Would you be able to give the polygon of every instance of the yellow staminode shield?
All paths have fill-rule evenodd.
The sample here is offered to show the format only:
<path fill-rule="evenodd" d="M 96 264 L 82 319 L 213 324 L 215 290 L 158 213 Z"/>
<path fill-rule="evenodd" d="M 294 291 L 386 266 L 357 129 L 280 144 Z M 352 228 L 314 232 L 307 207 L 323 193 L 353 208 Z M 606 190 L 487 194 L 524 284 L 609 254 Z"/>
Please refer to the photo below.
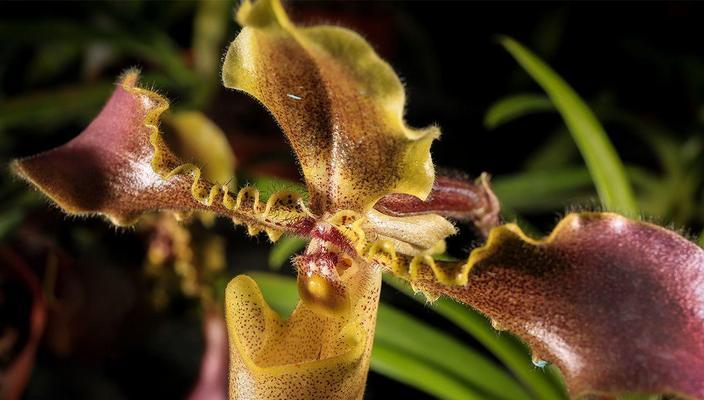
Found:
<path fill-rule="evenodd" d="M 313 311 L 301 301 L 289 319 L 283 320 L 268 306 L 255 282 L 247 276 L 238 276 L 229 283 L 226 293 L 226 314 L 230 344 L 230 361 L 229 394 L 231 399 L 361 399 L 363 395 L 372 347 L 381 280 L 381 273 L 379 268 L 353 266 L 343 274 L 342 279 L 350 294 L 351 306 L 348 312 L 337 316 L 327 316 Z"/>

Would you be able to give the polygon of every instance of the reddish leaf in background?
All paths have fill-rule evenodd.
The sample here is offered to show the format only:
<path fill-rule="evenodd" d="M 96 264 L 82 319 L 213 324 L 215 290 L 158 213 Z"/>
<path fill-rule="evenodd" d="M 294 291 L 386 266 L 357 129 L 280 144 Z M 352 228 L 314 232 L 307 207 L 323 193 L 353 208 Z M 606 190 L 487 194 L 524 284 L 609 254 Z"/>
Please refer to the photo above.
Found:
<path fill-rule="evenodd" d="M 219 308 L 204 311 L 203 322 L 204 351 L 202 357 L 199 376 L 195 386 L 188 398 L 190 400 L 225 400 L 227 391 L 227 379 L 228 357 L 229 353 L 227 335 L 227 330 L 223 313 Z"/>
<path fill-rule="evenodd" d="M 29 334 L 27 341 L 17 357 L 11 362 L 8 368 L 0 372 L 0 398 L 8 400 L 20 399 L 25 387 L 29 380 L 34 364 L 35 355 L 43 334 L 46 321 L 46 305 L 43 297 L 41 285 L 33 271 L 12 251 L 3 247 L 0 251 L 0 259 L 7 268 L 3 273 L 7 272 L 10 281 L 19 280 L 31 294 L 32 300 L 30 315 L 28 316 Z M 12 302 L 12 298 L 7 300 Z"/>
<path fill-rule="evenodd" d="M 633 393 L 669 393 L 704 398 L 704 250 L 673 232 L 651 224 L 629 220 L 616 214 L 604 213 L 569 214 L 545 240 L 535 241 L 527 238 L 515 224 L 504 225 L 493 230 L 485 246 L 474 251 L 470 259 L 473 265 L 467 286 L 439 285 L 428 268 L 418 269 L 413 284 L 421 289 L 444 294 L 477 308 L 503 327 L 517 334 L 530 344 L 535 357 L 553 362 L 562 370 L 571 395 L 576 396 L 588 393 L 612 394 Z"/>

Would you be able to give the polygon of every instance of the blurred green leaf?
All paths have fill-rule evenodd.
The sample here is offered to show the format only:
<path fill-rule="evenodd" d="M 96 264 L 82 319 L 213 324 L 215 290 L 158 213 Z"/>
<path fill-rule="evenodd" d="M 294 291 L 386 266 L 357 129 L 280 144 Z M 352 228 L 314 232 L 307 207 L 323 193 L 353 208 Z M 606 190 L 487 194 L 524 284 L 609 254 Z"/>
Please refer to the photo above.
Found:
<path fill-rule="evenodd" d="M 591 187 L 591 179 L 588 171 L 582 167 L 572 167 L 551 171 L 532 171 L 510 175 L 497 176 L 492 182 L 492 189 L 501 201 L 502 206 L 519 212 L 552 210 L 563 207 L 570 203 L 574 203 L 575 199 L 588 197 Z"/>
<path fill-rule="evenodd" d="M 306 239 L 296 236 L 283 236 L 271 246 L 268 261 L 269 267 L 275 270 L 279 270 L 293 255 L 295 253 L 305 247 L 308 242 Z"/>
<path fill-rule="evenodd" d="M 529 398 L 517 382 L 490 360 L 442 332 L 382 302 L 379 307 L 375 337 L 375 349 L 378 345 L 383 348 L 381 357 L 390 357 L 372 361 L 372 365 L 380 368 L 379 372 L 394 378 L 401 377 L 403 382 L 443 398 L 464 398 L 471 393 L 478 396 L 480 392 L 485 394 L 476 398 L 517 399 L 525 399 Z M 295 279 L 269 273 L 254 272 L 249 274 L 258 284 L 271 307 L 285 315 L 289 315 L 298 300 Z M 425 370 L 433 370 L 431 375 L 424 374 L 416 375 L 409 373 L 421 367 Z M 447 388 L 438 388 L 446 383 L 450 383 Z M 385 347 L 383 343 L 393 347 Z"/>
<path fill-rule="evenodd" d="M 6 238 L 23 220 L 25 215 L 23 210 L 19 208 L 13 208 L 0 212 L 0 242 Z"/>
<path fill-rule="evenodd" d="M 460 400 L 487 400 L 486 396 L 469 388 L 456 379 L 440 370 L 402 351 L 397 350 L 393 346 L 382 341 L 374 342 L 372 352 L 371 369 L 379 373 L 428 393 L 439 399 Z"/>
<path fill-rule="evenodd" d="M 30 83 L 34 83 L 48 80 L 58 75 L 67 69 L 73 63 L 78 61 L 80 54 L 80 48 L 75 43 L 69 42 L 46 40 L 48 42 L 38 47 L 31 63 L 27 71 L 27 78 Z"/>
<path fill-rule="evenodd" d="M 533 153 L 529 155 L 524 163 L 524 168 L 528 170 L 554 170 L 566 167 L 576 159 L 577 161 L 578 151 L 573 140 L 563 127 L 549 137 L 548 140 Z"/>
<path fill-rule="evenodd" d="M 114 84 L 105 82 L 93 85 L 72 86 L 52 91 L 38 92 L 0 102 L 0 130 L 22 126 L 32 126 L 36 128 L 44 128 L 48 129 L 68 121 L 77 120 L 83 121 L 88 120 L 96 113 L 114 88 Z"/>
<path fill-rule="evenodd" d="M 298 290 L 294 278 L 287 276 L 272 273 L 252 271 L 244 273 L 256 281 L 268 304 L 283 317 L 288 317 L 294 310 L 298 300 Z"/>
<path fill-rule="evenodd" d="M 500 42 L 506 49 L 546 92 L 564 119 L 580 151 L 591 174 L 603 205 L 608 209 L 630 215 L 636 215 L 638 211 L 634 197 L 623 166 L 618 156 L 601 125 L 589 108 L 573 89 L 547 65 L 531 52 L 511 38 L 503 37 Z"/>
<path fill-rule="evenodd" d="M 541 94 L 516 94 L 502 98 L 494 103 L 485 114 L 484 124 L 487 129 L 494 129 L 506 123 L 510 122 L 523 116 L 533 114 L 538 112 L 553 111 L 554 107 L 550 99 Z"/>
<path fill-rule="evenodd" d="M 86 46 L 91 43 L 101 42 L 108 44 L 125 55 L 133 55 L 141 61 L 153 63 L 161 67 L 174 81 L 183 86 L 192 86 L 195 82 L 195 74 L 188 68 L 177 47 L 167 35 L 158 29 L 148 26 L 141 26 L 137 24 L 127 27 L 122 27 L 117 24 L 106 23 L 98 25 L 93 23 L 79 24 L 67 20 L 49 19 L 44 20 L 0 22 L 0 36 L 14 38 L 17 42 L 33 44 L 43 44 L 46 38 L 70 42 L 77 45 Z"/>
<path fill-rule="evenodd" d="M 388 305 L 382 303 L 379 308 L 375 340 L 390 343 L 398 349 L 404 352 L 450 373 L 460 378 L 493 398 L 516 400 L 530 398 L 517 381 L 512 378 L 494 363 L 476 351 L 442 332 Z M 395 368 L 403 368 L 402 365 Z"/>
<path fill-rule="evenodd" d="M 535 368 L 525 346 L 518 340 L 509 334 L 499 333 L 491 327 L 490 322 L 483 316 L 465 306 L 445 298 L 441 298 L 432 304 L 432 309 L 469 333 L 490 351 L 510 369 L 529 389 L 537 398 L 545 400 L 566 399 L 566 394 L 560 383 L 555 380 L 553 376 L 543 370 Z M 404 282 L 397 278 L 385 276 L 385 282 L 396 288 L 401 292 L 418 301 L 425 304 L 426 300 L 421 294 L 417 294 Z"/>
<path fill-rule="evenodd" d="M 680 152 L 680 146 L 674 138 L 675 134 L 654 121 L 619 110 L 612 107 L 610 107 L 600 112 L 604 119 L 625 125 L 638 137 L 647 143 L 652 151 L 657 157 L 664 171 L 673 175 L 679 173 L 683 162 Z"/>
<path fill-rule="evenodd" d="M 233 1 L 217 0 L 204 0 L 197 3 L 195 16 L 192 42 L 193 54 L 193 68 L 203 81 L 203 85 L 200 86 L 201 92 L 195 95 L 201 98 L 196 100 L 204 103 L 214 90 L 219 82 L 219 67 L 227 26 L 231 16 L 229 12 L 233 6 Z"/>
<path fill-rule="evenodd" d="M 1 185 L 0 190 L 0 241 L 6 239 L 22 222 L 30 209 L 42 203 L 43 199 L 41 195 L 35 191 L 26 190 L 23 184 L 16 181 L 5 182 L 4 179 L 0 181 Z"/>
<path fill-rule="evenodd" d="M 298 182 L 271 176 L 259 175 L 250 175 L 243 172 L 241 181 L 255 187 L 259 190 L 261 199 L 268 199 L 274 192 L 285 190 L 291 191 L 300 194 L 305 200 L 309 197 L 305 186 Z"/>

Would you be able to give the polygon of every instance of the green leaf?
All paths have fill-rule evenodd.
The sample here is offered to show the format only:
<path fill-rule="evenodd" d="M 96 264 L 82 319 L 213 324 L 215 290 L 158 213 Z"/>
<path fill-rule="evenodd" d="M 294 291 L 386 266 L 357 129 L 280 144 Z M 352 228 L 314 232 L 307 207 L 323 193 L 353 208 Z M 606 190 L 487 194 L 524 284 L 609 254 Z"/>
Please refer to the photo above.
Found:
<path fill-rule="evenodd" d="M 205 104 L 217 87 L 221 54 L 227 29 L 227 25 L 231 17 L 228 11 L 232 9 L 233 1 L 215 0 L 205 0 L 197 3 L 193 27 L 192 47 L 193 55 L 193 69 L 203 82 L 197 89 L 199 89 L 194 95 L 198 102 Z"/>
<path fill-rule="evenodd" d="M 75 86 L 67 87 L 53 91 L 38 92 L 0 102 L 0 130 L 22 126 L 32 126 L 39 129 L 48 129 L 68 121 L 77 120 L 87 120 L 96 113 L 114 88 L 112 83 L 101 83 L 95 85 Z"/>
<path fill-rule="evenodd" d="M 565 128 L 560 128 L 557 132 L 553 133 L 543 145 L 530 155 L 529 155 L 524 163 L 524 168 L 528 170 L 555 170 L 567 166 L 579 156 L 578 150 L 575 145 L 574 141 L 568 133 Z"/>
<path fill-rule="evenodd" d="M 375 340 L 392 344 L 404 353 L 415 357 L 448 372 L 494 398 L 512 400 L 526 399 L 530 398 L 517 381 L 512 378 L 501 368 L 481 354 L 457 340 L 393 307 L 382 303 L 379 307 Z M 405 365 L 395 367 L 403 369 Z M 422 380 L 422 376 L 415 378 Z"/>
<path fill-rule="evenodd" d="M 292 191 L 301 195 L 305 200 L 309 197 L 305 186 L 301 183 L 281 178 L 271 176 L 259 175 L 250 175 L 244 172 L 242 181 L 247 183 L 249 185 L 256 187 L 260 193 L 261 199 L 267 199 L 274 193 L 284 190 Z"/>
<path fill-rule="evenodd" d="M 571 167 L 552 171 L 532 171 L 506 176 L 498 176 L 492 180 L 492 188 L 494 192 L 501 201 L 502 207 L 520 212 L 553 210 L 574 203 L 576 199 L 585 200 L 590 196 L 591 188 L 591 179 L 588 171 L 582 167 Z"/>
<path fill-rule="evenodd" d="M 195 75 L 187 66 L 176 45 L 169 36 L 155 27 L 135 24 L 127 27 L 116 24 L 96 24 L 88 22 L 83 25 L 77 25 L 68 20 L 52 19 L 43 19 L 30 21 L 0 21 L 0 37 L 12 37 L 21 43 L 38 44 L 44 43 L 47 39 L 69 41 L 75 44 L 83 46 L 96 42 L 105 43 L 124 55 L 135 55 L 141 60 L 150 62 L 158 65 L 176 82 L 185 86 L 192 86 Z"/>
<path fill-rule="evenodd" d="M 534 54 L 513 39 L 504 36 L 500 41 L 506 49 L 546 92 L 562 116 L 576 143 L 583 157 L 592 177 L 602 203 L 607 209 L 620 212 L 629 215 L 637 215 L 638 211 L 633 193 L 622 163 L 598 120 L 586 104 L 568 84 Z"/>
<path fill-rule="evenodd" d="M 542 112 L 555 110 L 551 100 L 542 94 L 515 94 L 503 98 L 494 103 L 485 114 L 484 124 L 487 129 L 494 129 L 500 126 L 526 115 Z"/>
<path fill-rule="evenodd" d="M 512 371 L 529 389 L 537 398 L 545 400 L 561 400 L 567 398 L 564 389 L 552 376 L 543 370 L 535 368 L 525 346 L 519 340 L 508 334 L 499 334 L 492 328 L 490 323 L 486 318 L 463 305 L 442 297 L 432 304 L 432 309 L 469 333 L 490 351 Z M 422 295 L 414 293 L 406 283 L 397 278 L 385 276 L 385 282 L 396 288 L 401 292 L 418 301 L 425 304 L 426 300 Z"/>
<path fill-rule="evenodd" d="M 246 274 L 256 281 L 263 295 L 270 307 L 279 313 L 282 317 L 289 316 L 294 310 L 298 300 L 298 293 L 296 284 L 293 278 L 277 274 L 264 272 L 254 272 L 246 272 Z"/>
<path fill-rule="evenodd" d="M 0 243 L 23 221 L 25 215 L 23 209 L 13 208 L 6 211 L 0 213 Z"/>
<path fill-rule="evenodd" d="M 520 385 L 495 363 L 461 342 L 391 306 L 381 303 L 379 307 L 375 339 L 375 348 L 382 347 L 380 359 L 372 359 L 372 367 L 377 371 L 441 398 L 526 399 L 530 398 Z M 298 299 L 295 279 L 269 273 L 253 272 L 248 274 L 257 281 L 265 297 L 274 310 L 288 316 L 292 311 Z M 417 374 L 411 373 L 421 368 L 431 374 Z"/>
<path fill-rule="evenodd" d="M 293 254 L 305 247 L 308 242 L 306 239 L 295 236 L 284 236 L 274 243 L 270 250 L 268 262 L 270 269 L 278 270 L 291 258 Z"/>
<path fill-rule="evenodd" d="M 421 390 L 440 399 L 463 400 L 482 400 L 486 399 L 485 395 L 471 390 L 460 382 L 442 371 L 395 348 L 391 345 L 382 341 L 376 341 L 372 350 L 371 369 L 376 372 Z"/>

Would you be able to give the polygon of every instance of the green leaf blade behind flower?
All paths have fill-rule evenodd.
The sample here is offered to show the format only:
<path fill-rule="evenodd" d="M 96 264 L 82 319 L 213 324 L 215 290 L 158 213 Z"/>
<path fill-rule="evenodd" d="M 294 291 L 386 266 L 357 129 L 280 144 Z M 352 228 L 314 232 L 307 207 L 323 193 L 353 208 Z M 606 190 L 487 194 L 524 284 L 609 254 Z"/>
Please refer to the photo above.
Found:
<path fill-rule="evenodd" d="M 564 207 L 571 203 L 570 200 L 579 199 L 590 196 L 591 179 L 587 170 L 583 167 L 570 167 L 554 171 L 530 171 L 512 175 L 497 176 L 492 183 L 492 187 L 497 197 L 501 199 L 502 207 L 521 212 L 545 211 Z"/>
<path fill-rule="evenodd" d="M 528 399 L 530 398 L 517 381 L 512 378 L 503 370 L 487 358 L 459 341 L 395 308 L 388 305 L 382 304 L 379 309 L 376 335 L 376 339 L 382 342 L 388 342 L 405 353 L 418 358 L 449 372 L 494 398 L 512 400 Z"/>
<path fill-rule="evenodd" d="M 632 190 L 621 161 L 609 140 L 603 128 L 591 110 L 572 88 L 546 64 L 530 51 L 513 39 L 506 37 L 501 37 L 500 42 L 504 47 L 526 71 L 546 92 L 565 121 L 582 155 L 594 181 L 602 203 L 607 209 L 631 216 L 636 216 L 638 209 Z"/>
<path fill-rule="evenodd" d="M 270 251 L 268 261 L 269 267 L 275 270 L 279 270 L 292 256 L 296 252 L 304 248 L 308 242 L 306 239 L 295 236 L 284 236 L 273 244 Z"/>
<path fill-rule="evenodd" d="M 526 93 L 508 96 L 501 99 L 494 103 L 485 114 L 484 125 L 487 129 L 495 129 L 504 124 L 526 115 L 542 112 L 555 110 L 551 100 L 540 94 L 534 94 Z"/>
<path fill-rule="evenodd" d="M 391 306 L 381 303 L 379 309 L 371 369 L 441 398 L 524 399 L 530 398 L 518 383 L 491 361 L 458 341 Z M 291 278 L 269 273 L 253 272 L 248 275 L 255 279 L 272 308 L 285 315 L 291 312 L 298 299 L 295 280 Z M 414 373 L 421 370 L 429 373 L 419 374 Z"/>
<path fill-rule="evenodd" d="M 473 391 L 447 375 L 420 360 L 394 348 L 392 344 L 377 340 L 373 348 L 371 366 L 372 370 L 430 394 L 440 399 L 457 400 L 483 400 L 487 398 L 482 394 Z"/>
<path fill-rule="evenodd" d="M 440 298 L 432 304 L 431 308 L 464 330 L 475 338 L 509 368 L 537 398 L 545 400 L 565 400 L 566 396 L 559 383 L 550 376 L 533 365 L 526 346 L 512 336 L 498 332 L 493 328 L 485 317 L 461 304 L 446 298 Z M 423 304 L 427 304 L 426 297 L 419 293 L 415 294 L 408 284 L 397 278 L 386 276 L 384 281 L 406 295 Z"/>

